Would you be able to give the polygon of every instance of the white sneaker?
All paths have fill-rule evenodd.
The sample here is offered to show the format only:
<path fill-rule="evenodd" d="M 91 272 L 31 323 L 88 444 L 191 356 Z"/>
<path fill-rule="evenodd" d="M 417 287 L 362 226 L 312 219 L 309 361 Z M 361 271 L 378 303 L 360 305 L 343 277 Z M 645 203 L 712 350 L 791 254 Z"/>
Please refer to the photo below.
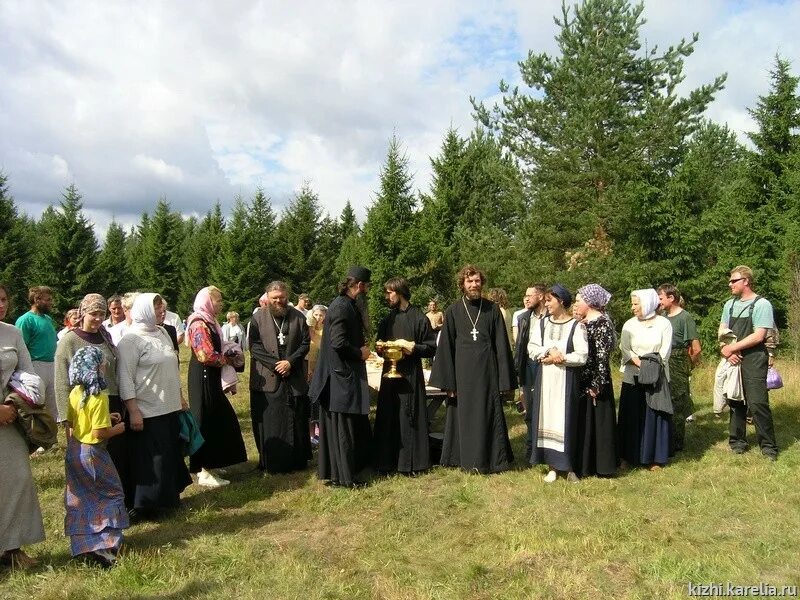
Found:
<path fill-rule="evenodd" d="M 557 472 L 554 470 L 550 470 L 546 476 L 544 477 L 544 481 L 547 483 L 551 483 L 556 481 L 557 477 Z"/>
<path fill-rule="evenodd" d="M 693 413 L 686 418 L 686 422 L 689 423 L 694 422 L 695 420 Z"/>
<path fill-rule="evenodd" d="M 217 477 L 204 469 L 198 474 L 197 484 L 204 487 L 208 487 L 212 488 L 221 487 L 229 484 L 230 481 Z"/>

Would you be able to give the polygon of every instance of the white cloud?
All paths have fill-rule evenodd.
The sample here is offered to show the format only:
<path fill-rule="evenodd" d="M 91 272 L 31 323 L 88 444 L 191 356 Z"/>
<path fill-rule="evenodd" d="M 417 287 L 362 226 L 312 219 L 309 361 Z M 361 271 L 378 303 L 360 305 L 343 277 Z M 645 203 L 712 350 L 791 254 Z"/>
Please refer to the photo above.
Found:
<path fill-rule="evenodd" d="M 180 183 L 184 180 L 183 172 L 180 167 L 168 164 L 164 160 L 148 156 L 142 154 L 138 154 L 133 158 L 132 165 L 146 174 L 151 174 L 162 180 L 168 181 L 172 181 Z"/>
<path fill-rule="evenodd" d="M 428 190 L 430 174 L 429 156 L 437 154 L 445 131 L 452 124 L 465 136 L 472 127 L 470 97 L 489 98 L 497 94 L 497 81 L 519 79 L 516 63 L 529 50 L 555 52 L 553 16 L 560 13 L 561 0 L 488 2 L 470 1 L 281 2 L 193 3 L 186 0 L 158 3 L 4 0 L 0 5 L 0 132 L 0 166 L 10 177 L 12 191 L 24 210 L 35 215 L 73 181 L 83 194 L 85 205 L 106 226 L 112 214 L 122 222 L 134 222 L 162 196 L 183 213 L 204 213 L 217 199 L 228 208 L 238 192 L 247 198 L 261 184 L 279 209 L 303 181 L 310 181 L 329 213 L 337 215 L 348 199 L 362 216 L 374 194 L 389 138 L 396 133 L 406 149 L 418 189 Z M 741 132 L 753 125 L 745 110 L 768 86 L 767 71 L 777 50 L 800 66 L 792 24 L 800 22 L 800 2 L 647 1 L 644 32 L 648 42 L 668 45 L 698 30 L 702 36 L 694 55 L 686 61 L 686 89 L 711 81 L 716 74 L 729 72 L 728 84 L 708 113 Z"/>

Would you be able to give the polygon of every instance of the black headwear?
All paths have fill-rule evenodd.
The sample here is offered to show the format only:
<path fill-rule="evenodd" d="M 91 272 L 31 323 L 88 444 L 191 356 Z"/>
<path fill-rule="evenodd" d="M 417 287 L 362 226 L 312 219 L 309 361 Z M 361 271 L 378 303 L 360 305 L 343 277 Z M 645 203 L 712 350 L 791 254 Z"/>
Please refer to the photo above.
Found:
<path fill-rule="evenodd" d="M 565 308 L 569 308 L 572 302 L 572 296 L 570 292 L 562 285 L 557 283 L 552 286 L 551 291 L 552 294 L 561 300 Z"/>
<path fill-rule="evenodd" d="M 348 277 L 364 283 L 370 283 L 371 275 L 371 271 L 365 267 L 356 265 L 357 266 L 351 266 L 348 271 L 346 276 Z"/>

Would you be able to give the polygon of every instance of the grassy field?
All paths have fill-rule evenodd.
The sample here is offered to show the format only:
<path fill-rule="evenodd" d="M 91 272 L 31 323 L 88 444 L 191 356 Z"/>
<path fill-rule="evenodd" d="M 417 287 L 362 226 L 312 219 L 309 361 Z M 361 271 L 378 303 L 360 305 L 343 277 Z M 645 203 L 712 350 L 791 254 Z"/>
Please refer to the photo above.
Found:
<path fill-rule="evenodd" d="M 692 387 L 699 418 L 687 428 L 687 450 L 661 472 L 633 471 L 614 479 L 586 479 L 576 485 L 560 480 L 550 486 L 542 482 L 543 468 L 526 468 L 518 458 L 516 470 L 496 476 L 479 476 L 438 468 L 421 477 L 391 477 L 359 490 L 330 489 L 317 481 L 313 470 L 288 476 L 262 476 L 254 470 L 256 453 L 250 433 L 247 392 L 237 394 L 235 401 L 251 461 L 234 469 L 231 486 L 211 491 L 194 485 L 185 492 L 183 508 L 166 520 L 135 525 L 128 530 L 126 550 L 118 566 L 108 572 L 71 560 L 63 529 L 63 449 L 56 449 L 33 461 L 48 539 L 28 549 L 44 566 L 30 573 L 0 571 L 0 598 L 49 599 L 319 598 L 621 598 L 688 597 L 688 583 L 714 583 L 800 585 L 800 445 L 796 442 L 800 433 L 800 369 L 793 364 L 778 364 L 787 387 L 770 393 L 781 454 L 776 464 L 761 457 L 750 430 L 751 452 L 734 457 L 727 449 L 727 423 L 710 418 L 713 365 L 696 371 Z M 509 408 L 507 415 L 515 453 L 521 457 L 526 430 L 520 416 Z"/>

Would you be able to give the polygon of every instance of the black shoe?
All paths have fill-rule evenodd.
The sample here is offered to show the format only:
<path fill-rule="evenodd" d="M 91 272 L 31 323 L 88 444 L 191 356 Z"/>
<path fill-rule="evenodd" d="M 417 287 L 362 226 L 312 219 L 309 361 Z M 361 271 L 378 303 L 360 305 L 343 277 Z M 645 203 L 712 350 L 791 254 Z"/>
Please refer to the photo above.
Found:
<path fill-rule="evenodd" d="M 776 462 L 777 460 L 777 454 L 767 453 L 763 453 L 764 456 L 771 462 Z"/>
<path fill-rule="evenodd" d="M 731 449 L 734 454 L 741 455 L 745 453 L 746 452 L 746 448 L 742 447 L 732 447 Z"/>

